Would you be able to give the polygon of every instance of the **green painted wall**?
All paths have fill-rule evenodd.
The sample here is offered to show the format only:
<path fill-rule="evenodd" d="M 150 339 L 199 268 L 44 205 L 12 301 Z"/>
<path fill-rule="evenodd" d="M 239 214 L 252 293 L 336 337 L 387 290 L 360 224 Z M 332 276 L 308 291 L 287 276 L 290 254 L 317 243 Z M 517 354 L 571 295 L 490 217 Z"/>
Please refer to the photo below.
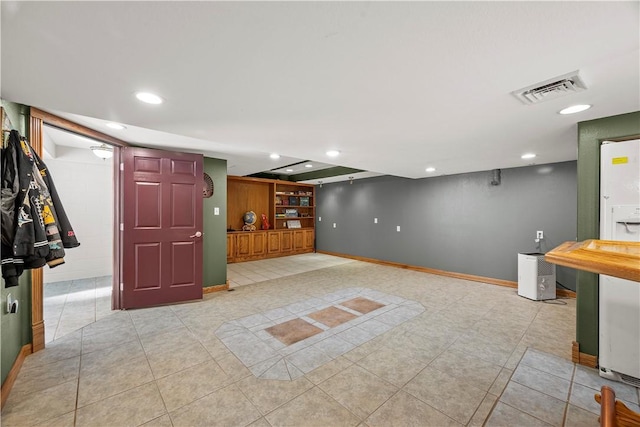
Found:
<path fill-rule="evenodd" d="M 0 369 L 2 382 L 4 382 L 17 357 L 21 347 L 31 342 L 31 273 L 27 271 L 21 276 L 19 287 L 5 288 L 3 279 L 1 284 L 0 316 Z M 22 135 L 26 135 L 29 111 L 27 107 L 2 100 L 2 105 L 11 121 L 13 128 L 19 130 Z M 19 309 L 17 314 L 6 314 L 6 303 L 9 292 L 14 299 L 19 300 Z"/>
<path fill-rule="evenodd" d="M 203 286 L 206 287 L 225 284 L 227 279 L 226 237 L 227 197 L 227 161 L 204 157 L 204 171 L 212 178 L 214 185 L 214 195 L 210 198 L 205 198 L 203 202 L 204 244 Z M 219 215 L 214 215 L 215 207 L 219 208 Z"/>
<path fill-rule="evenodd" d="M 601 142 L 607 140 L 612 140 L 640 135 L 640 112 L 631 113 L 578 123 L 578 144 L 577 187 L 578 191 L 577 220 L 577 235 L 578 241 L 599 238 L 599 220 L 600 148 Z M 598 355 L 598 302 L 599 298 L 598 281 L 598 275 L 578 270 L 577 279 L 577 293 L 576 340 L 579 344 L 581 352 L 592 355 Z"/>

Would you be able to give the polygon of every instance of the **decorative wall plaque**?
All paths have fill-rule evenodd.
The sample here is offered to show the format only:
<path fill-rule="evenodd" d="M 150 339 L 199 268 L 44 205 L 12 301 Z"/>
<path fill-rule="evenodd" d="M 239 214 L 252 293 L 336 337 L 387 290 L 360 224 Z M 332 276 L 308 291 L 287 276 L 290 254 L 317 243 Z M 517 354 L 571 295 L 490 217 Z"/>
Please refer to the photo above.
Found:
<path fill-rule="evenodd" d="M 204 175 L 203 198 L 211 198 L 214 193 L 214 184 L 211 177 L 206 173 L 202 174 Z"/>

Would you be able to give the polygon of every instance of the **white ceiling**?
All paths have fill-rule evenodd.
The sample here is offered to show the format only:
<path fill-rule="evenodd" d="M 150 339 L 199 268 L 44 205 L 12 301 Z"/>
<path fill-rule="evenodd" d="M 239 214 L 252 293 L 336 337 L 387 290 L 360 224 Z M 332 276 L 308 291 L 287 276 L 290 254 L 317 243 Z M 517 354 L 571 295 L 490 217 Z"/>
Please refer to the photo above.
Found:
<path fill-rule="evenodd" d="M 304 160 L 336 164 L 372 172 L 415 178 L 430 176 L 424 168 L 434 165 L 436 175 L 521 166 L 532 162 L 520 159 L 525 152 L 537 153 L 536 164 L 576 159 L 577 122 L 640 110 L 640 2 L 94 2 L 14 2 L 2 0 L 1 98 L 39 107 L 127 141 L 151 147 L 200 152 L 208 156 L 227 159 L 229 174 L 242 175 L 273 169 Z M 510 92 L 578 69 L 589 90 L 530 106 L 522 105 Z M 165 99 L 164 105 L 152 106 L 139 103 L 132 95 L 141 90 L 155 92 Z M 594 104 L 591 110 L 568 117 L 557 114 L 560 109 L 578 103 Z M 103 126 L 106 120 L 127 124 L 126 131 L 113 131 Z M 324 153 L 331 148 L 342 151 L 337 159 L 329 159 Z M 278 161 L 268 158 L 271 151 L 283 155 Z"/>

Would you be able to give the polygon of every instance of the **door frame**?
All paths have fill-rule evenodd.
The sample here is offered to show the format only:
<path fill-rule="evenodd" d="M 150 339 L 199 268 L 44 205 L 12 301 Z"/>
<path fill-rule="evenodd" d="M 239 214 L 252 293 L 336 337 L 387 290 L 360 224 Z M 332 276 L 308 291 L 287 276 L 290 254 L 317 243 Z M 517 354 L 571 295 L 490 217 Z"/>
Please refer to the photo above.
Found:
<path fill-rule="evenodd" d="M 126 142 L 49 113 L 34 107 L 30 107 L 29 128 L 29 140 L 32 147 L 41 158 L 43 154 L 43 128 L 45 124 L 108 144 L 114 147 L 113 165 L 114 205 L 113 215 L 115 219 L 113 229 L 113 240 L 112 309 L 120 309 L 120 300 L 119 285 L 121 274 L 120 255 L 120 236 L 119 232 L 121 195 L 120 190 L 120 169 L 121 157 L 120 148 L 131 146 Z M 42 268 L 31 270 L 31 313 L 32 353 L 45 348 L 45 332 L 43 314 L 43 272 Z"/>

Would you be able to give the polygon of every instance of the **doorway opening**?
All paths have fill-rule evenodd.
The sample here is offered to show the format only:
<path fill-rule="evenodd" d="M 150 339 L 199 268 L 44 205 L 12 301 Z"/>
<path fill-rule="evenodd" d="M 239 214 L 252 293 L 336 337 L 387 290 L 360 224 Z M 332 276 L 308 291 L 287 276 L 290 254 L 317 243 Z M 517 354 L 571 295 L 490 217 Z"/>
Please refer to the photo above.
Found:
<path fill-rule="evenodd" d="M 43 272 L 43 315 L 45 323 L 45 342 L 49 342 L 74 332 L 87 325 L 112 314 L 112 278 L 113 274 L 114 182 L 113 158 L 98 157 L 90 148 L 101 146 L 103 142 L 46 124 L 43 124 L 43 159 L 50 172 L 67 215 L 81 244 L 78 248 L 65 249 L 65 263 L 52 269 L 44 267 Z"/>

